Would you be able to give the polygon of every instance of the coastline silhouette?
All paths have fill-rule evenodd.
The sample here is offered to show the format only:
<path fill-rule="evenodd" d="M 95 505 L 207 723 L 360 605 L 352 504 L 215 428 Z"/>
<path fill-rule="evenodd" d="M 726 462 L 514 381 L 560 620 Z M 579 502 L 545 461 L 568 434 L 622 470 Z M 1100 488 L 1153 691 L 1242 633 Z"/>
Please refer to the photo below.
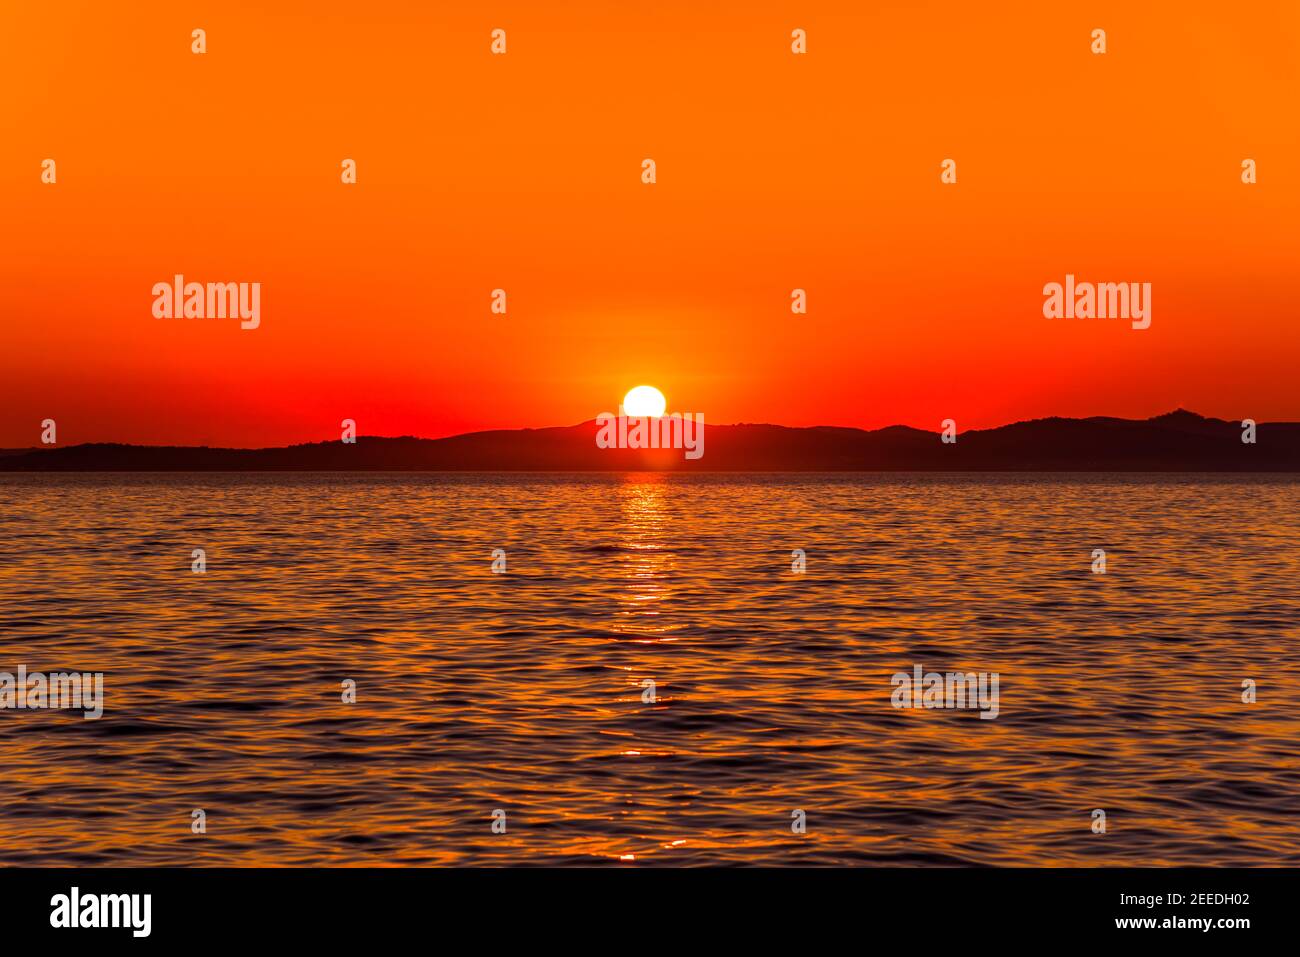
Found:
<path fill-rule="evenodd" d="M 93 443 L 46 448 L 0 450 L 0 471 L 825 471 L 1165 471 L 1300 472 L 1300 422 L 1259 423 L 1254 443 L 1243 442 L 1243 424 L 1179 410 L 1142 421 L 1109 417 L 1035 419 L 989 429 L 961 431 L 953 444 L 941 443 L 939 433 L 899 425 L 870 431 L 835 426 L 793 427 L 764 424 L 706 425 L 707 454 L 696 460 L 685 459 L 680 450 L 599 448 L 595 440 L 599 425 L 594 420 L 567 427 L 480 431 L 436 439 L 359 436 L 353 444 L 334 441 L 255 449 Z"/>

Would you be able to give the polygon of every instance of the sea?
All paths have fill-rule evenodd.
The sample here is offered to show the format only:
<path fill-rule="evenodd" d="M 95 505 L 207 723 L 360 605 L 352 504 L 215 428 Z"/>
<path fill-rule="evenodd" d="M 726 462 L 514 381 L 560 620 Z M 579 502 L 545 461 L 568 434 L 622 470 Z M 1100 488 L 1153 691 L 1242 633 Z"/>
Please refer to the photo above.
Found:
<path fill-rule="evenodd" d="M 1300 866 L 1300 481 L 1287 475 L 1051 474 L 515 474 L 101 473 L 0 475 L 0 673 L 102 673 L 102 717 L 67 708 L 0 708 L 0 865 L 373 866 L 1205 865 Z M 996 674 L 998 708 L 912 706 L 898 675 Z"/>

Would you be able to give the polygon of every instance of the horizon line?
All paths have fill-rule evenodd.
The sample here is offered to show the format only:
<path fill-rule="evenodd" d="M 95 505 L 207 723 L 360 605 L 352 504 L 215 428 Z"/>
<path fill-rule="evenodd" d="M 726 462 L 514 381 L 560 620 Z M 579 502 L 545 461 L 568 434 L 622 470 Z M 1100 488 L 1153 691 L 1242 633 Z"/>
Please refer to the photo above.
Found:
<path fill-rule="evenodd" d="M 200 449 L 256 452 L 287 449 L 304 446 L 333 444 L 341 439 L 318 439 L 264 446 L 154 444 L 109 440 L 92 440 L 68 444 L 56 443 L 47 445 L 0 447 L 1 453 L 19 453 L 49 451 L 90 446 L 114 446 L 142 449 Z M 1207 422 L 1231 423 L 1246 420 L 1223 419 L 1205 415 L 1179 407 L 1170 411 L 1143 418 L 1128 418 L 1111 415 L 1070 416 L 1052 415 L 1015 420 L 981 428 L 957 429 L 958 434 L 986 432 L 1023 425 L 1057 420 L 1077 422 L 1104 420 L 1132 423 L 1147 423 L 1180 415 Z M 407 440 L 426 442 L 438 442 L 479 435 L 577 429 L 589 425 L 597 425 L 601 416 L 608 413 L 599 413 L 597 417 L 569 425 L 486 428 L 434 437 L 406 434 L 395 435 L 357 434 L 354 441 L 363 439 L 388 441 Z M 769 422 L 739 422 L 710 424 L 700 420 L 700 426 L 718 428 L 772 428 L 796 431 L 830 429 L 867 434 L 899 429 L 938 436 L 943 430 L 931 430 L 898 423 L 872 428 L 827 424 L 800 426 Z M 1298 424 L 1290 419 L 1257 423 L 1263 425 Z M 662 416 L 626 416 L 630 419 L 671 417 L 674 413 L 666 413 Z M 703 413 L 678 413 L 683 416 Z"/>

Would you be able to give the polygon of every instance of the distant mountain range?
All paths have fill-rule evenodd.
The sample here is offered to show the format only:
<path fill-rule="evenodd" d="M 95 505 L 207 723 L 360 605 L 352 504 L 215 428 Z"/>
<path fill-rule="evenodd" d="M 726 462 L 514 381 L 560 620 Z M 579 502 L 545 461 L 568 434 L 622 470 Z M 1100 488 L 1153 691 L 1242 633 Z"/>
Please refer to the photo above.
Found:
<path fill-rule="evenodd" d="M 1259 423 L 1254 445 L 1242 442 L 1243 425 L 1180 410 L 1144 421 L 1106 417 L 1037 419 L 991 429 L 960 432 L 956 443 L 943 444 L 939 433 L 898 426 L 869 431 L 837 427 L 788 427 L 758 424 L 706 425 L 703 457 L 688 461 L 681 450 L 602 449 L 596 445 L 596 421 L 569 427 L 475 432 L 441 439 L 358 437 L 354 445 L 335 441 L 262 449 L 87 444 L 64 447 L 0 450 L 0 471 L 488 471 L 507 470 L 526 471 L 938 471 L 1300 471 L 1300 423 Z"/>

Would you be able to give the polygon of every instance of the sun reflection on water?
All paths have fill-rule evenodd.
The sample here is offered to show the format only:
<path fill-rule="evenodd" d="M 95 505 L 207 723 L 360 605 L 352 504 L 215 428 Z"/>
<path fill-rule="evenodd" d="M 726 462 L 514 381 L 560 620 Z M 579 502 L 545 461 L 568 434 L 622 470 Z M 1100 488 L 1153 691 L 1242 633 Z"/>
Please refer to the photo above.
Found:
<path fill-rule="evenodd" d="M 668 617 L 667 606 L 673 595 L 672 581 L 676 566 L 676 557 L 669 545 L 671 534 L 668 498 L 670 491 L 664 476 L 651 473 L 627 475 L 618 490 L 618 501 L 622 518 L 618 541 L 619 554 L 623 562 L 618 575 L 623 586 L 618 593 L 619 608 L 612 627 L 616 631 L 631 636 L 631 640 L 648 641 L 672 640 L 669 633 L 678 627 Z"/>

